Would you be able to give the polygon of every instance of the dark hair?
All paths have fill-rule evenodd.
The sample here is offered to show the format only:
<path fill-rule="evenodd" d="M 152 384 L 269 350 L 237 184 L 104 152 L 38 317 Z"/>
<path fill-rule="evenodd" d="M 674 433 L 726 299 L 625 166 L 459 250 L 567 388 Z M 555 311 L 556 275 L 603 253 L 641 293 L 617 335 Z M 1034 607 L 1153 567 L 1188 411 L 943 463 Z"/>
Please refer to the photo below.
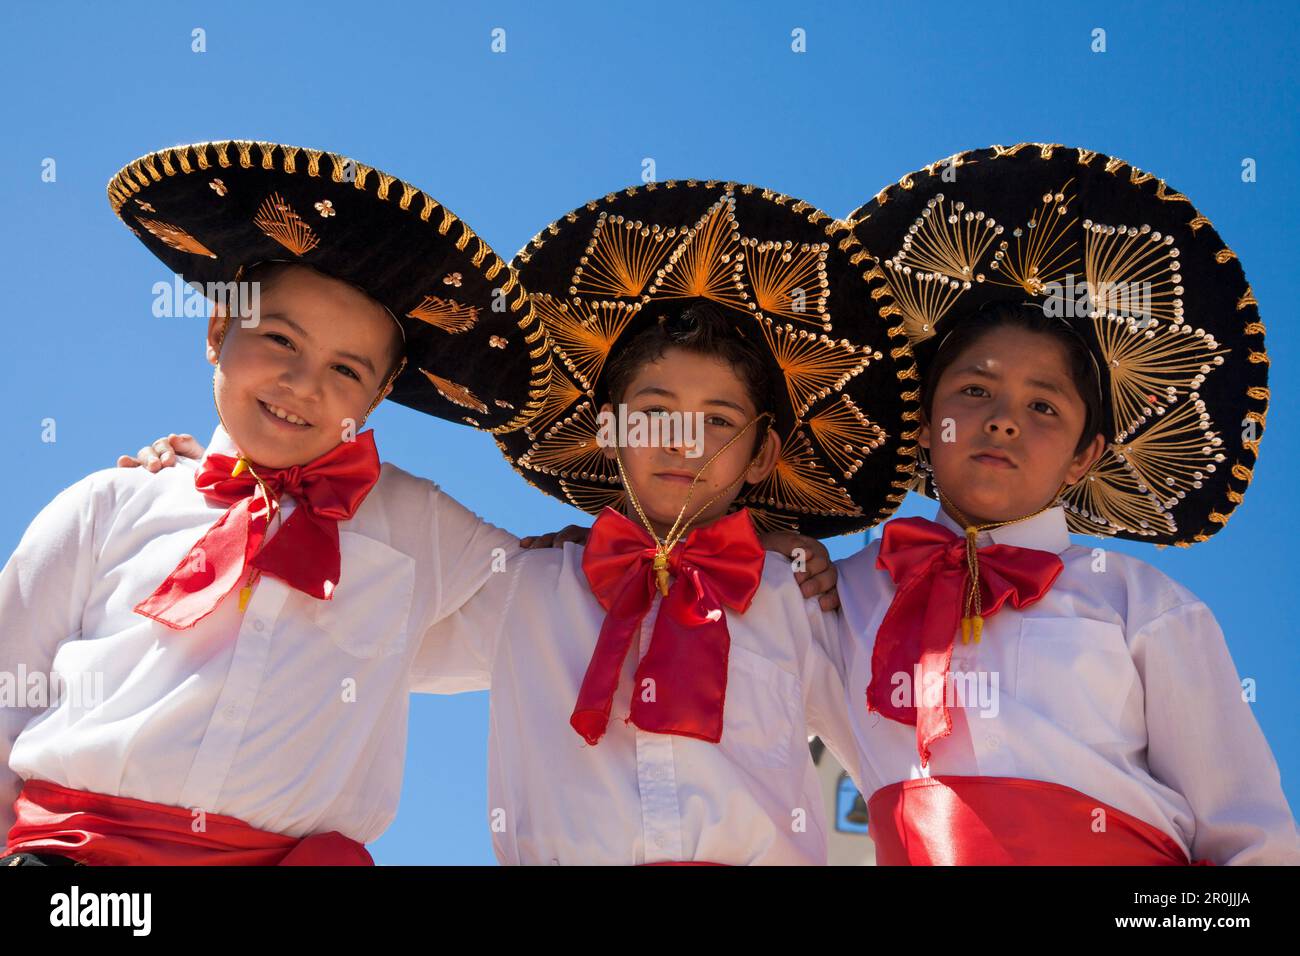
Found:
<path fill-rule="evenodd" d="M 1040 305 L 1031 302 L 990 304 L 962 320 L 958 326 L 940 342 L 924 374 L 921 399 L 926 416 L 930 418 L 935 390 L 943 372 L 967 349 L 995 329 L 1009 327 L 1049 336 L 1061 344 L 1065 350 L 1070 378 L 1085 407 L 1084 425 L 1075 450 L 1077 455 L 1104 429 L 1104 410 L 1101 393 L 1100 372 L 1092 352 L 1079 334 L 1069 327 L 1065 320 L 1046 315 Z"/>
<path fill-rule="evenodd" d="M 656 321 L 633 336 L 610 360 L 604 375 L 604 392 L 610 402 L 616 404 L 622 401 L 634 377 L 646 365 L 658 360 L 670 347 L 716 358 L 731 366 L 745 386 L 758 414 L 765 412 L 776 414 L 774 378 L 761 353 L 733 322 L 728 320 L 717 307 L 706 301 L 692 303 L 679 312 L 668 311 L 659 315 Z M 773 422 L 769 420 L 766 425 L 757 423 L 753 447 L 755 451 Z"/>

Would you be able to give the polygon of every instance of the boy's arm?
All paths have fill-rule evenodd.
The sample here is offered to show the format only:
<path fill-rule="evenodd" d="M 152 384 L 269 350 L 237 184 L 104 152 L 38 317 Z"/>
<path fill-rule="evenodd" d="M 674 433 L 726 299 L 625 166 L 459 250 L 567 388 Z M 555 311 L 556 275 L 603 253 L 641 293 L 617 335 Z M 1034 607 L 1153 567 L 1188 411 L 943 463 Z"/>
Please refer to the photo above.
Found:
<path fill-rule="evenodd" d="M 1248 704 L 1220 628 L 1212 613 L 1201 601 L 1195 601 L 1172 608 L 1135 632 L 1130 647 L 1145 690 L 1149 769 L 1152 775 L 1184 796 L 1194 813 L 1195 827 L 1191 856 L 1218 864 L 1300 864 L 1300 845 L 1294 820 L 1282 790 L 1278 765 Z"/>
<path fill-rule="evenodd" d="M 94 565 L 94 475 L 61 492 L 33 520 L 0 574 L 0 678 L 10 683 L 13 693 L 0 698 L 0 843 L 14 823 L 13 805 L 22 783 L 8 765 L 15 740 L 30 720 L 42 712 L 49 695 L 37 706 L 27 706 L 28 676 L 41 673 L 47 683 L 58 645 L 79 636 L 84 606 L 90 591 Z M 84 675 L 68 675 L 80 680 Z"/>
<path fill-rule="evenodd" d="M 839 611 L 823 611 L 816 600 L 806 599 L 804 603 L 809 623 L 811 638 L 805 651 L 803 674 L 805 717 L 809 733 L 819 737 L 850 776 L 859 790 L 867 797 L 871 795 L 865 775 L 865 764 L 853 731 L 846 688 L 846 672 L 840 648 L 839 633 L 842 623 Z"/>
<path fill-rule="evenodd" d="M 437 594 L 411 669 L 410 689 L 417 692 L 452 693 L 489 688 L 491 663 L 513 585 L 519 542 L 514 536 L 486 521 L 434 486 L 428 506 L 435 518 L 430 586 Z"/>

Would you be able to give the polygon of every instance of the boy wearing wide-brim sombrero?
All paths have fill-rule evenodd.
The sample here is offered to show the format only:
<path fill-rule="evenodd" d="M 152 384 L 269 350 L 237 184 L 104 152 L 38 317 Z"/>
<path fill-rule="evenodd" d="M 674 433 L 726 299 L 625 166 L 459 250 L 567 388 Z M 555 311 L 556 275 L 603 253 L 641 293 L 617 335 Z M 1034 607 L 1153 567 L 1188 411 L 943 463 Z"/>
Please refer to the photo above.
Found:
<path fill-rule="evenodd" d="M 523 428 L 497 439 L 509 461 L 529 483 L 597 517 L 584 545 L 525 552 L 442 626 L 416 661 L 416 687 L 444 692 L 490 687 L 489 810 L 495 855 L 507 864 L 823 864 L 828 857 L 824 801 L 806 741 L 814 733 L 858 776 L 837 656 L 837 618 L 800 593 L 787 562 L 764 550 L 757 530 L 778 527 L 818 535 L 861 531 L 888 516 L 905 494 L 912 468 L 919 411 L 913 362 L 903 334 L 869 318 L 868 285 L 826 234 L 831 219 L 805 202 L 747 185 L 680 181 L 627 189 L 588 203 L 541 232 L 515 260 L 553 344 L 553 376 L 542 411 Z M 703 439 L 636 437 L 637 421 L 688 422 L 698 415 Z"/>
<path fill-rule="evenodd" d="M 8 834 L 9 863 L 170 864 L 370 863 L 364 844 L 378 837 L 395 815 L 401 783 L 411 662 L 425 633 L 477 590 L 515 539 L 471 514 L 430 483 L 380 461 L 366 417 L 385 396 L 426 413 L 501 434 L 535 413 L 547 374 L 541 329 L 515 274 L 466 224 L 418 188 L 338 154 L 235 140 L 152 152 L 123 169 L 108 186 L 113 211 L 169 268 L 217 298 L 206 337 L 219 425 L 203 462 L 157 475 L 119 468 L 94 473 L 63 492 L 38 515 L 0 574 L 0 670 L 42 675 L 68 691 L 55 699 L 31 696 L 0 710 L 0 824 Z"/>
<path fill-rule="evenodd" d="M 1214 615 L 1202 600 L 1152 566 L 1116 551 L 1071 543 L 1070 532 L 1165 545 L 1200 546 L 1223 528 L 1251 481 L 1268 403 L 1264 327 L 1236 256 L 1189 200 L 1153 175 L 1092 151 L 1039 143 L 967 152 L 909 175 L 854 213 L 840 231 L 873 283 L 881 316 L 907 331 L 922 371 L 923 454 L 917 489 L 940 499 L 936 520 L 900 519 L 886 524 L 882 540 L 840 563 L 847 679 L 878 862 L 905 864 L 1150 864 L 1300 863 L 1300 844 L 1272 753 L 1258 726 Z"/>

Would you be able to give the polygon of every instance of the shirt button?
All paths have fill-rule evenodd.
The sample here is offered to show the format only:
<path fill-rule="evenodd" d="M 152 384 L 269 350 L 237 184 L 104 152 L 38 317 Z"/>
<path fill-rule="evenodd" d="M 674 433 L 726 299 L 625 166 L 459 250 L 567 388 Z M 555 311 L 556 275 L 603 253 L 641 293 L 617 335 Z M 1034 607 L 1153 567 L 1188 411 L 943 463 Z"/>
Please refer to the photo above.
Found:
<path fill-rule="evenodd" d="M 238 715 L 239 709 L 235 704 L 229 704 L 224 710 L 225 716 L 233 719 Z"/>
<path fill-rule="evenodd" d="M 253 627 L 256 631 L 260 632 L 264 630 L 264 624 L 262 620 L 258 619 L 254 621 Z"/>
<path fill-rule="evenodd" d="M 662 848 L 666 845 L 666 838 L 662 835 L 656 835 L 653 841 L 657 847 Z"/>
<path fill-rule="evenodd" d="M 989 735 L 986 739 L 987 744 L 990 749 L 997 749 L 1000 745 L 1000 739 L 995 735 Z"/>

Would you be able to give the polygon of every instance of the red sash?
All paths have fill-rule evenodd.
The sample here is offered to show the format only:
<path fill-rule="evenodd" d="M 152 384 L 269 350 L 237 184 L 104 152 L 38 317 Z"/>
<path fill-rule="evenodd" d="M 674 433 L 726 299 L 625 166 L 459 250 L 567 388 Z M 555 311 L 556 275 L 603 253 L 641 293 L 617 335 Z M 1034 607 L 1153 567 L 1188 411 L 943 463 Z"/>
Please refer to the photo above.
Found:
<path fill-rule="evenodd" d="M 90 865 L 228 865 L 261 866 L 375 865 L 365 846 L 335 831 L 296 838 L 257 829 L 233 817 L 207 813 L 200 833 L 193 830 L 197 819 L 189 809 L 71 789 L 42 780 L 27 780 L 14 806 L 18 820 L 9 832 L 6 853 L 57 853 Z"/>
<path fill-rule="evenodd" d="M 945 775 L 904 781 L 877 790 L 868 801 L 869 826 L 878 865 L 1189 865 L 1188 857 L 1172 837 L 1150 824 L 1072 788 L 1043 781 L 1016 778 Z"/>

